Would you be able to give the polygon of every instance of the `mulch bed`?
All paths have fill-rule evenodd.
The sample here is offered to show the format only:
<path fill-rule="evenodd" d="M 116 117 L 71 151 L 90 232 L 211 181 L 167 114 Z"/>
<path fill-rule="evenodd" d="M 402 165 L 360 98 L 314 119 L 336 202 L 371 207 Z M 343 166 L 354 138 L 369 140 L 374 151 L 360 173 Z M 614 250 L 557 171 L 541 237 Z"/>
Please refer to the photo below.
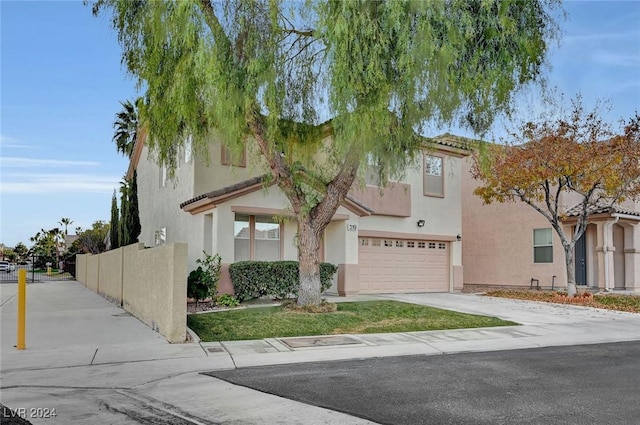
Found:
<path fill-rule="evenodd" d="M 189 299 L 187 301 L 187 314 L 228 310 L 231 308 L 224 306 L 219 306 L 208 300 L 196 302 Z M 259 307 L 264 307 L 268 306 L 279 305 L 282 301 L 269 298 L 258 298 L 260 299 L 255 299 L 243 301 L 240 305 L 234 308 Z"/>
<path fill-rule="evenodd" d="M 524 300 L 566 304 L 580 305 L 612 310 L 636 313 L 640 313 L 640 296 L 634 295 L 613 294 L 582 292 L 573 297 L 568 297 L 566 293 L 556 291 L 506 289 L 502 290 L 489 290 L 483 294 L 488 296 Z"/>

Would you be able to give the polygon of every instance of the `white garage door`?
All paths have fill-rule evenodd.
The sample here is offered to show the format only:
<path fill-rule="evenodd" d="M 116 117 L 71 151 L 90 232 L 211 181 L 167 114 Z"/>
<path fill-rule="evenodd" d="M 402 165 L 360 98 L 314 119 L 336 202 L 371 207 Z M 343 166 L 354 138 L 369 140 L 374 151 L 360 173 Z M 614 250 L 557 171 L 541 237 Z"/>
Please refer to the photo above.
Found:
<path fill-rule="evenodd" d="M 401 292 L 447 292 L 449 288 L 449 248 L 449 242 L 375 238 L 360 237 L 359 242 L 360 293 Z"/>

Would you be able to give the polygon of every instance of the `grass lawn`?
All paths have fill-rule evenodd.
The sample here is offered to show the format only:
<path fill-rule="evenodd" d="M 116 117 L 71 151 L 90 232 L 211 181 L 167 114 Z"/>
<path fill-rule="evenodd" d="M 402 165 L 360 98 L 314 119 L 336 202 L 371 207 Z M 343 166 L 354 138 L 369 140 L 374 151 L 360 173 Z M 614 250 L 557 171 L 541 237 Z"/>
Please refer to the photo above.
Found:
<path fill-rule="evenodd" d="M 461 313 L 424 306 L 394 301 L 368 301 L 366 302 L 345 302 L 337 303 L 338 312 L 317 314 L 295 312 L 277 307 L 250 308 L 238 310 L 187 315 L 187 324 L 204 341 L 226 341 L 316 335 L 400 332 L 453 329 L 518 325 L 516 323 L 491 317 Z"/>
<path fill-rule="evenodd" d="M 596 294 L 591 298 L 575 305 L 581 305 L 599 308 L 629 312 L 640 313 L 640 296 L 636 295 L 614 294 Z M 515 299 L 561 303 L 565 303 L 565 300 L 556 296 L 557 291 L 519 290 L 492 290 L 485 293 L 486 296 L 490 296 Z"/>

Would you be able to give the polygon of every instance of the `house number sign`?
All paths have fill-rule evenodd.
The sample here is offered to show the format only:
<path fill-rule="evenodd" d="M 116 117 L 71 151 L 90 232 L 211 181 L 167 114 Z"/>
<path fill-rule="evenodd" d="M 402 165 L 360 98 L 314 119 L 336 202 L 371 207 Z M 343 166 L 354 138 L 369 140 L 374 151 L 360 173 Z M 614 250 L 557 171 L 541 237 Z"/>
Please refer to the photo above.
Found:
<path fill-rule="evenodd" d="M 356 231 L 357 229 L 357 225 L 353 224 L 348 224 L 347 227 L 347 231 Z"/>

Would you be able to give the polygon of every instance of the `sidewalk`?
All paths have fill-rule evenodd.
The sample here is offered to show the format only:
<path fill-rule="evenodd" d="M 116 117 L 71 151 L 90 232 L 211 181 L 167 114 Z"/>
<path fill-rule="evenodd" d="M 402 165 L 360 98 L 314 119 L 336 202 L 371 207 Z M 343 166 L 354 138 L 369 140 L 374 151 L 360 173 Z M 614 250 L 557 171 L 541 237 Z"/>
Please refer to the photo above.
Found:
<path fill-rule="evenodd" d="M 523 324 L 509 327 L 383 334 L 325 336 L 208 343 L 168 344 L 164 338 L 121 309 L 72 280 L 30 284 L 27 289 L 27 350 L 19 351 L 14 348 L 16 329 L 16 284 L 1 284 L 0 385 L 2 392 L 1 403 L 12 407 L 56 407 L 57 418 L 27 418 L 34 423 L 140 423 L 140 414 L 153 423 L 241 423 L 360 424 L 369 422 L 339 413 L 261 393 L 197 374 L 198 372 L 265 365 L 406 355 L 436 355 L 474 351 L 485 351 L 640 340 L 640 315 L 581 307 L 492 298 L 471 294 L 402 294 L 340 298 L 329 297 L 337 302 L 364 299 L 392 299 L 471 313 L 489 315 Z"/>

